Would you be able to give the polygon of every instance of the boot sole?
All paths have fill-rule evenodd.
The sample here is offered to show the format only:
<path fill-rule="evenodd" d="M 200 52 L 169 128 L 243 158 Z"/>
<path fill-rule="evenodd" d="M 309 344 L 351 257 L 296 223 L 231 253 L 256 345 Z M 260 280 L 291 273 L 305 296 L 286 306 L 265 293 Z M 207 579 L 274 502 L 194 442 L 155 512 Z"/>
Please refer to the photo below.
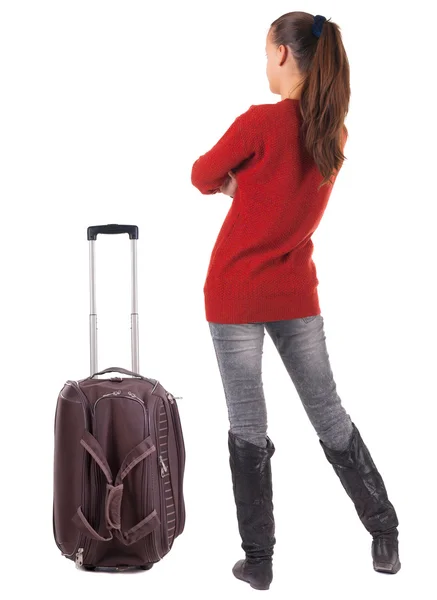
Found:
<path fill-rule="evenodd" d="M 232 571 L 234 575 L 238 580 L 243 581 L 249 584 L 253 589 L 262 590 L 267 590 L 270 588 L 270 584 L 260 585 L 259 585 L 252 583 L 248 580 L 238 575 L 238 573 L 233 570 Z"/>
<path fill-rule="evenodd" d="M 234 575 L 238 580 L 243 581 L 247 583 L 253 588 L 259 590 L 268 590 L 270 586 L 269 584 L 264 586 L 254 584 L 247 580 L 240 577 L 234 573 Z"/>
<path fill-rule="evenodd" d="M 400 570 L 401 566 L 399 559 L 398 559 L 394 565 L 391 565 L 387 563 L 373 563 L 373 567 L 376 572 L 379 572 L 389 574 L 394 574 L 398 572 Z"/>

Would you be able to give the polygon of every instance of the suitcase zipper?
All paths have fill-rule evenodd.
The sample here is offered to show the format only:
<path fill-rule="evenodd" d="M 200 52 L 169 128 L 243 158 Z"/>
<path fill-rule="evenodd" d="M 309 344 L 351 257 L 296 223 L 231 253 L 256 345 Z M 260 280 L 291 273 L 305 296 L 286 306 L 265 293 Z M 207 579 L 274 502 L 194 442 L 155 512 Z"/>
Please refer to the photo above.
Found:
<path fill-rule="evenodd" d="M 185 513 L 183 504 L 183 500 L 182 463 L 182 450 L 179 443 L 179 438 L 182 434 L 177 413 L 176 415 L 177 407 L 175 401 L 178 397 L 174 397 L 170 392 L 166 392 L 166 394 L 170 404 L 170 413 L 175 432 L 176 446 L 178 459 L 179 473 L 178 482 L 179 486 L 178 503 L 178 511 L 177 530 L 175 526 L 174 539 L 181 533 L 185 519 Z"/>
<path fill-rule="evenodd" d="M 158 442 L 159 449 L 157 449 L 159 453 L 158 458 L 158 466 L 160 470 L 159 486 L 160 502 L 160 511 L 161 519 L 165 519 L 165 523 L 162 523 L 160 527 L 161 539 L 161 544 L 163 555 L 165 555 L 168 551 L 168 532 L 166 536 L 167 526 L 167 508 L 164 502 L 164 490 L 163 479 L 166 475 L 169 469 L 165 464 L 164 460 L 160 452 L 161 450 L 160 443 Z M 159 441 L 160 430 L 160 415 L 161 411 L 155 409 L 155 422 L 157 435 Z M 167 445 L 168 443 L 168 432 L 167 434 Z M 159 404 L 159 409 L 162 407 Z"/>
<path fill-rule="evenodd" d="M 148 495 L 147 510 L 154 510 L 154 497 L 153 476 L 153 472 L 152 463 L 150 460 L 150 466 L 149 471 L 150 477 L 150 481 L 147 482 L 148 491 Z M 150 544 L 153 551 L 158 560 L 161 560 L 162 557 L 158 550 L 156 540 L 156 530 L 153 530 L 146 538 L 146 540 L 150 541 Z M 151 412 L 149 409 L 148 414 L 148 427 L 149 435 L 151 435 Z M 153 410 L 156 412 L 157 401 L 153 406 Z M 157 430 L 158 440 L 158 446 L 159 444 L 159 429 Z M 160 451 L 157 447 L 156 452 Z M 162 524 L 160 528 L 161 531 Z"/>
<path fill-rule="evenodd" d="M 76 562 L 76 567 L 79 568 L 83 566 L 83 558 L 84 548 L 82 547 L 80 547 L 76 553 L 76 557 L 75 564 Z"/>
<path fill-rule="evenodd" d="M 159 461 L 161 465 L 161 477 L 163 478 L 168 470 L 168 468 L 165 464 L 161 455 L 159 455 Z"/>
<path fill-rule="evenodd" d="M 112 396 L 124 398 L 136 401 L 140 404 L 147 410 L 146 406 L 143 400 L 137 396 L 132 392 L 128 391 L 123 393 L 121 389 L 108 393 L 104 394 L 97 399 L 94 405 L 92 410 L 92 414 L 95 415 L 96 407 L 99 401 L 104 398 Z"/>

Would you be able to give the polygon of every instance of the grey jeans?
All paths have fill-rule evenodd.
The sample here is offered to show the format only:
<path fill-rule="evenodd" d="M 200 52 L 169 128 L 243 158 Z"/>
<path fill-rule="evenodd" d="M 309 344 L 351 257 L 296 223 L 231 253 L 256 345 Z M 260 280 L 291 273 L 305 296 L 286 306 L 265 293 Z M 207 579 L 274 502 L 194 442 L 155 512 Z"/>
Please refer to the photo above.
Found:
<path fill-rule="evenodd" d="M 347 446 L 352 432 L 352 420 L 342 405 L 336 390 L 336 385 L 330 365 L 323 325 L 323 316 L 318 315 L 286 320 L 240 324 L 222 324 L 209 322 L 210 329 L 223 385 L 231 431 L 244 439 L 262 447 L 266 447 L 267 423 L 267 412 L 263 389 L 262 374 L 262 358 L 265 328 L 273 341 L 289 374 L 307 414 L 320 439 L 330 448 L 341 450 Z"/>

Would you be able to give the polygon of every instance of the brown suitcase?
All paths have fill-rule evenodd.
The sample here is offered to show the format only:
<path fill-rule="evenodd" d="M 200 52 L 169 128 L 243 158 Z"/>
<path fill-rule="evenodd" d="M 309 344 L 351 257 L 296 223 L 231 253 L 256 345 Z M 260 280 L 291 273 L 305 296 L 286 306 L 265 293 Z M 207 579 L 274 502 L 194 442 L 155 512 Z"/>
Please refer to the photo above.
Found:
<path fill-rule="evenodd" d="M 159 381 L 138 375 L 138 332 L 136 246 L 139 227 L 118 225 L 88 227 L 88 238 L 90 245 L 90 289 L 91 299 L 90 322 L 90 377 L 78 381 L 68 380 L 58 395 L 55 420 L 53 527 L 55 540 L 63 555 L 89 570 L 98 567 L 135 567 L 147 569 L 160 560 L 170 551 L 176 538 L 182 533 L 185 523 L 185 507 L 183 493 L 183 481 L 185 465 L 185 448 L 178 406 L 175 398 Z M 116 367 L 97 372 L 97 322 L 95 302 L 95 243 L 98 234 L 129 233 L 132 252 L 132 371 Z M 98 378 L 112 372 L 126 375 Z"/>

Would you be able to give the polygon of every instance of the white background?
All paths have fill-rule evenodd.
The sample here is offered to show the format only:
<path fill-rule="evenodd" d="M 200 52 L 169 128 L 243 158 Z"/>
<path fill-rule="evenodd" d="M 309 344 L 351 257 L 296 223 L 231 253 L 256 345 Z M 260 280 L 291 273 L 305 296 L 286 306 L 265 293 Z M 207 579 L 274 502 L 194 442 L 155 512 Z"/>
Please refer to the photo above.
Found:
<path fill-rule="evenodd" d="M 320 227 L 313 236 L 321 305 L 331 363 L 342 402 L 360 430 L 385 481 L 399 518 L 401 571 L 394 577 L 372 571 L 371 540 L 323 453 L 315 433 L 269 336 L 264 337 L 263 377 L 269 417 L 269 434 L 277 449 L 272 462 L 277 537 L 271 598 L 337 598 L 435 597 L 435 384 L 436 296 L 435 273 L 435 96 L 431 91 L 436 59 L 433 4 L 388 2 L 193 2 L 31 1 L 10 0 L 1 2 L 0 26 L 1 207 L 2 468 L 1 589 L 2 597 L 119 598 L 189 596 L 252 597 L 256 592 L 232 576 L 231 567 L 242 556 L 227 456 L 227 409 L 204 308 L 203 286 L 212 246 L 232 201 L 227 195 L 201 195 L 190 181 L 192 163 L 215 144 L 236 117 L 252 105 L 281 100 L 269 91 L 265 70 L 264 41 L 271 21 L 293 9 L 324 15 L 340 25 L 351 68 L 352 97 L 347 122 L 349 133 L 345 162 Z M 158 380 L 179 399 L 187 456 L 185 483 L 186 527 L 170 554 L 148 573 L 109 575 L 80 572 L 59 553 L 52 536 L 53 421 L 57 395 L 66 379 L 88 376 L 88 225 L 129 222 L 139 226 L 140 371 Z M 99 236 L 97 246 L 100 366 L 130 366 L 130 296 L 128 236 Z"/>

